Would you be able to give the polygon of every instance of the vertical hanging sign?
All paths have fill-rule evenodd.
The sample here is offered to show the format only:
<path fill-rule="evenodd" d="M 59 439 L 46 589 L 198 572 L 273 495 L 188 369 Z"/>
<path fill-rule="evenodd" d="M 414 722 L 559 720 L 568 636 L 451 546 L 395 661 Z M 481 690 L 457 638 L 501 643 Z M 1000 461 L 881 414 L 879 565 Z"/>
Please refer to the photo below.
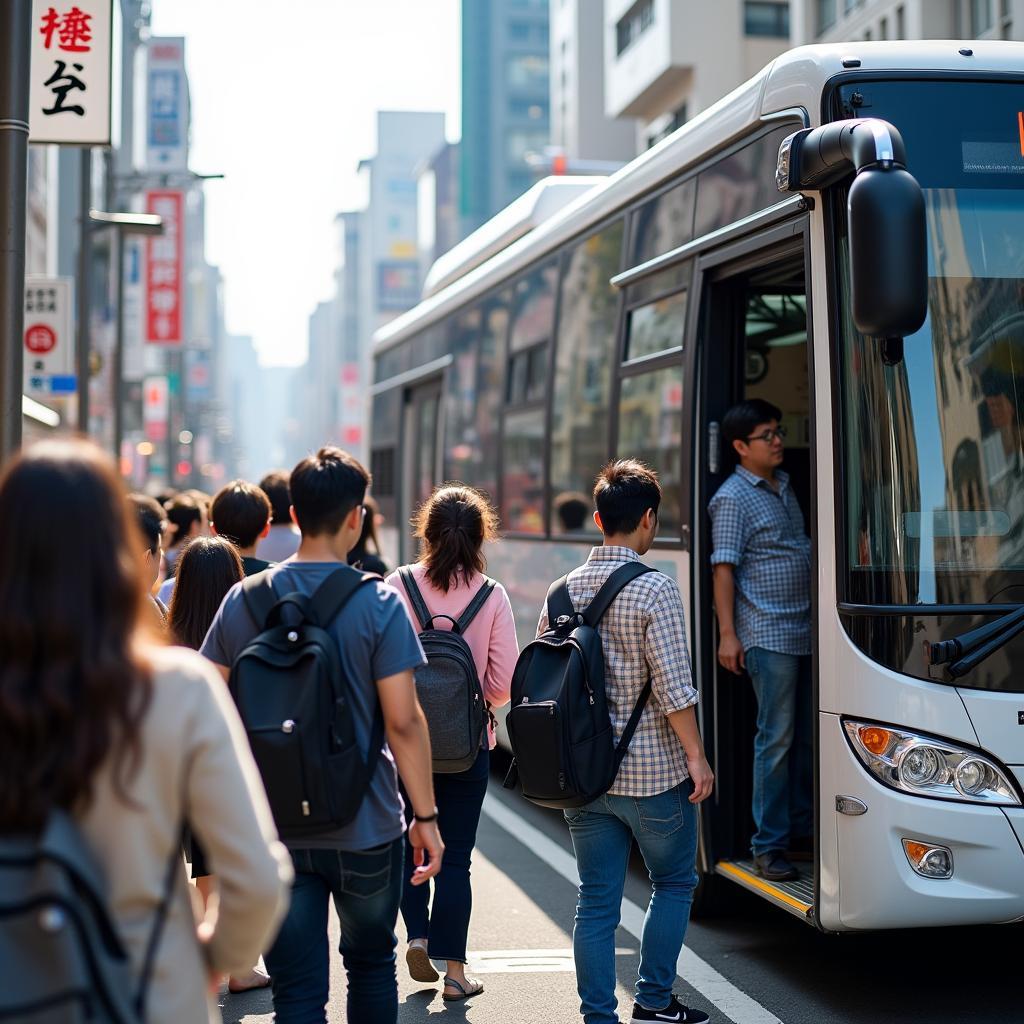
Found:
<path fill-rule="evenodd" d="M 30 142 L 106 146 L 111 144 L 112 48 L 113 0 L 32 0 L 33 18 L 31 49 Z"/>
<path fill-rule="evenodd" d="M 146 195 L 146 212 L 161 216 L 163 223 L 163 234 L 147 239 L 146 265 L 145 338 L 147 343 L 178 345 L 182 343 L 183 323 L 184 219 L 184 193 L 179 190 L 149 191 Z"/>

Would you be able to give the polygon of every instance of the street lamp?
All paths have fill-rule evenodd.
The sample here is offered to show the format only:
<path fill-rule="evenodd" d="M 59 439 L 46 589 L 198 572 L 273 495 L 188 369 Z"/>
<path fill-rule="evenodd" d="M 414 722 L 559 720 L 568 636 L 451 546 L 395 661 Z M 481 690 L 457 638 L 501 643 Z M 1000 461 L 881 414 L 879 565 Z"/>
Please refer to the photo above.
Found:
<path fill-rule="evenodd" d="M 114 415 L 113 444 L 114 455 L 120 473 L 123 432 L 124 293 L 124 235 L 155 236 L 163 234 L 163 221 L 159 215 L 122 212 L 105 212 L 90 210 L 89 217 L 91 230 L 112 229 L 115 238 L 116 296 L 116 326 L 114 355 L 112 400 Z M 87 346 L 81 345 L 78 354 L 79 361 L 78 372 L 82 390 L 88 386 L 89 362 L 89 352 Z"/>

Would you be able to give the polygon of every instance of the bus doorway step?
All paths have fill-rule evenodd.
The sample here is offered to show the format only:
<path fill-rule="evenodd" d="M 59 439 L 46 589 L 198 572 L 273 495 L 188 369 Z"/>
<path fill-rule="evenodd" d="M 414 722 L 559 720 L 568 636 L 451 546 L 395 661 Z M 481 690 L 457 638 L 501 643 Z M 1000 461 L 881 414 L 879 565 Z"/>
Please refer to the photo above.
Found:
<path fill-rule="evenodd" d="M 800 879 L 788 882 L 771 882 L 763 878 L 757 873 L 753 860 L 719 861 L 715 867 L 716 873 L 767 899 L 798 917 L 810 922 L 813 909 L 814 891 L 813 869 L 811 865 L 799 864 L 795 865 L 800 872 Z"/>

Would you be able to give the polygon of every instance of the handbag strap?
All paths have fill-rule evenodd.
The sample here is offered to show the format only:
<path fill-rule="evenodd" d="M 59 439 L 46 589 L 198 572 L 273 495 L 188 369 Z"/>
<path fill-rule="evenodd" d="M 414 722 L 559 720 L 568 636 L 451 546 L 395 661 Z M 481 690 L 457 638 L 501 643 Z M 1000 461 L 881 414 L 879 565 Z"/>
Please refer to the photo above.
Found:
<path fill-rule="evenodd" d="M 173 896 L 176 881 L 182 869 L 182 848 L 185 841 L 186 827 L 183 823 L 178 834 L 177 842 L 173 847 L 166 866 L 161 897 L 150 932 L 143 961 L 138 990 L 134 1003 L 136 1014 L 141 1022 L 145 1019 L 145 1006 L 155 964 L 156 957 Z"/>

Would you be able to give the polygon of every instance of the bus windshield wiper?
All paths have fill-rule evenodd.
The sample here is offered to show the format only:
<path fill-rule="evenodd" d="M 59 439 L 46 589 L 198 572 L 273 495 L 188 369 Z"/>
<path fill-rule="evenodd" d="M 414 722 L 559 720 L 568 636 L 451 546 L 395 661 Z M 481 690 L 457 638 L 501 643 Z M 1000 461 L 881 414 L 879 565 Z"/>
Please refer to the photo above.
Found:
<path fill-rule="evenodd" d="M 1024 604 L 992 622 L 949 639 L 925 645 L 928 660 L 931 665 L 949 664 L 949 674 L 955 678 L 963 676 L 1018 635 L 1024 631 Z"/>

